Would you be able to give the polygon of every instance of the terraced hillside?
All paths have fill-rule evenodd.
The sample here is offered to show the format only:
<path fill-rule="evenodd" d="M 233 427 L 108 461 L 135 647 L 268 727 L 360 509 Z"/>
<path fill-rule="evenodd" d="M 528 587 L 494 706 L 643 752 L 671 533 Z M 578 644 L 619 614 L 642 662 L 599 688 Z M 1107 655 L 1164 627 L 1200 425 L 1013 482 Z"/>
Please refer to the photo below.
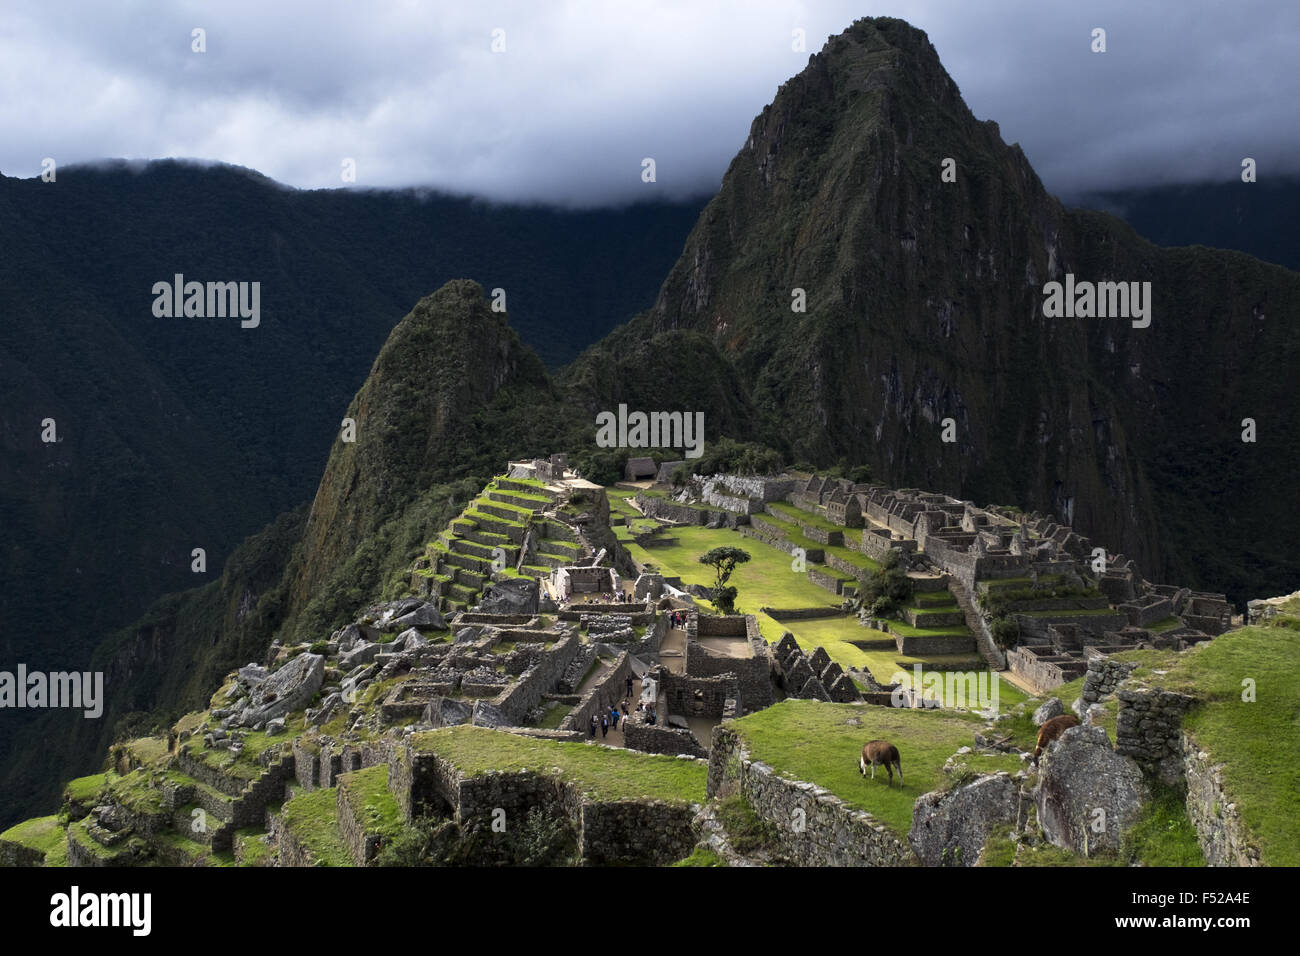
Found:
<path fill-rule="evenodd" d="M 417 561 L 411 572 L 411 586 L 416 594 L 437 598 L 444 613 L 465 610 L 476 603 L 494 571 L 511 576 L 545 577 L 555 568 L 574 564 L 585 552 L 575 527 L 566 522 L 562 507 L 563 495 L 536 479 L 513 479 L 499 475 L 427 547 L 424 557 Z"/>

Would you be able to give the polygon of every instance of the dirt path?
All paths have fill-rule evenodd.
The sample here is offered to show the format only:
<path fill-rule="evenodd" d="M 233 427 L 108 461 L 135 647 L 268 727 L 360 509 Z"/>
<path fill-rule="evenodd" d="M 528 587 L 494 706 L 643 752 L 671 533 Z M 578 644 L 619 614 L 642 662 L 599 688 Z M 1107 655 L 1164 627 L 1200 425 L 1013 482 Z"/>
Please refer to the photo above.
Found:
<path fill-rule="evenodd" d="M 1026 693 L 1034 697 L 1038 697 L 1042 694 L 1023 678 L 1009 670 L 998 671 L 999 676 Z"/>

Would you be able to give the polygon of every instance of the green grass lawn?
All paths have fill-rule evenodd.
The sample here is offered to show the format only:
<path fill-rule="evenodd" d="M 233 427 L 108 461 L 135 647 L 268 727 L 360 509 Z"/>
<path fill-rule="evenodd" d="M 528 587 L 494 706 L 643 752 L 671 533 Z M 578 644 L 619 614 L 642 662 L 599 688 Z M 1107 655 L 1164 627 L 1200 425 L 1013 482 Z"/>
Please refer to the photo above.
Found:
<path fill-rule="evenodd" d="M 64 797 L 84 804 L 94 799 L 101 789 L 118 779 L 118 775 L 113 771 L 90 775 L 73 779 L 66 784 L 64 790 Z"/>
<path fill-rule="evenodd" d="M 548 774 L 558 768 L 561 776 L 595 799 L 611 801 L 642 798 L 679 802 L 704 803 L 707 767 L 697 762 L 571 742 L 535 739 L 468 725 L 463 725 L 417 733 L 412 740 L 419 750 L 439 753 L 464 774 L 477 775 L 492 771 L 516 771 L 528 768 Z"/>
<path fill-rule="evenodd" d="M 746 741 L 752 757 L 770 765 L 782 775 L 822 786 L 853 806 L 869 811 L 902 839 L 911 827 L 913 804 L 919 795 L 948 784 L 941 768 L 960 746 L 971 745 L 976 728 L 970 720 L 937 712 L 796 700 L 787 700 L 728 724 Z M 875 781 L 861 777 L 857 764 L 863 744 L 878 738 L 888 740 L 899 749 L 906 784 L 889 786 L 882 768 L 877 768 Z M 992 769 L 1009 769 L 993 762 Z M 859 727 L 848 723 L 849 719 L 859 720 Z"/>
<path fill-rule="evenodd" d="M 545 712 L 541 720 L 537 723 L 537 727 L 545 729 L 557 730 L 573 708 L 569 705 L 554 701 Z"/>
<path fill-rule="evenodd" d="M 680 576 L 685 584 L 714 585 L 713 569 L 698 562 L 698 558 L 714 547 L 729 546 L 741 548 L 751 555 L 750 561 L 737 567 L 729 583 L 738 588 L 737 609 L 743 613 L 757 613 L 760 607 L 790 608 L 838 606 L 838 597 L 810 581 L 807 574 L 793 571 L 793 556 L 753 538 L 748 538 L 730 529 L 710 529 L 698 526 L 674 528 L 676 544 L 653 549 L 652 559 L 657 562 L 665 574 Z"/>
<path fill-rule="evenodd" d="M 798 524 L 779 515 L 767 514 L 757 516 L 760 520 L 753 523 L 760 524 L 765 523 L 779 530 L 784 538 L 792 544 L 810 551 L 825 548 L 823 544 L 806 536 Z"/>
<path fill-rule="evenodd" d="M 1187 813 L 1181 791 L 1165 788 L 1157 791 L 1151 800 L 1143 806 L 1141 816 L 1126 836 L 1121 858 L 1137 860 L 1148 866 L 1179 867 L 1204 867 L 1206 863 L 1195 830 Z"/>

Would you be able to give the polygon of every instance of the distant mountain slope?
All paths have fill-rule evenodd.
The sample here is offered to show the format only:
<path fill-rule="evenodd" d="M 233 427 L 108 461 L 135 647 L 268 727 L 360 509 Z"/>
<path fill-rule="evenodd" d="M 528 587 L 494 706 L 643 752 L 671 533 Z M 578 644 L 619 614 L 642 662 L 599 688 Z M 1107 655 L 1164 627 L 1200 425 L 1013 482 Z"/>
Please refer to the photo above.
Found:
<path fill-rule="evenodd" d="M 1252 184 L 1239 181 L 1200 183 L 1117 190 L 1072 197 L 1070 204 L 1111 213 L 1123 219 L 1143 237 L 1160 246 L 1198 245 L 1239 251 L 1293 270 L 1300 270 L 1300 231 L 1295 225 L 1300 219 L 1300 179 L 1292 177 L 1272 177 L 1265 172 L 1260 180 Z"/>
<path fill-rule="evenodd" d="M 27 643 L 17 622 L 40 616 L 77 646 L 128 620 L 159 594 L 211 579 L 238 540 L 311 495 L 342 412 L 396 320 L 421 296 L 453 277 L 472 276 L 504 289 L 516 327 L 545 359 L 562 362 L 649 302 L 699 208 L 689 203 L 581 213 L 494 206 L 462 199 L 402 193 L 288 190 L 242 169 L 160 162 L 138 172 L 119 166 L 60 169 L 56 183 L 0 178 L 0 234 L 9 238 L 0 266 L 0 518 L 13 543 L 0 553 L 0 631 L 8 655 L 34 663 L 41 646 Z M 258 329 L 241 329 L 237 319 L 155 318 L 151 288 L 179 273 L 200 281 L 260 281 L 262 318 Z M 206 548 L 209 575 L 191 574 L 190 551 Z M 61 443 L 41 443 L 41 421 L 54 417 Z"/>

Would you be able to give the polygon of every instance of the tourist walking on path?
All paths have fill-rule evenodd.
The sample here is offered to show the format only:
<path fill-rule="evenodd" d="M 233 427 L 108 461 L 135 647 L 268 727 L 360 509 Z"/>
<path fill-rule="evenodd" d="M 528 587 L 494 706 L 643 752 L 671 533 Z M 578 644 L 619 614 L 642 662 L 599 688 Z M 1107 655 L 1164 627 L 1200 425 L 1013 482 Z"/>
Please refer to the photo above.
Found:
<path fill-rule="evenodd" d="M 629 698 L 631 697 L 633 689 L 633 678 L 630 676 L 625 679 L 626 691 Z"/>
<path fill-rule="evenodd" d="M 600 722 L 602 738 L 605 738 L 608 732 L 609 726 L 608 717 L 602 714 Z"/>
<path fill-rule="evenodd" d="M 594 713 L 591 718 L 590 727 L 590 735 L 593 740 L 596 732 L 597 724 L 597 719 Z"/>

